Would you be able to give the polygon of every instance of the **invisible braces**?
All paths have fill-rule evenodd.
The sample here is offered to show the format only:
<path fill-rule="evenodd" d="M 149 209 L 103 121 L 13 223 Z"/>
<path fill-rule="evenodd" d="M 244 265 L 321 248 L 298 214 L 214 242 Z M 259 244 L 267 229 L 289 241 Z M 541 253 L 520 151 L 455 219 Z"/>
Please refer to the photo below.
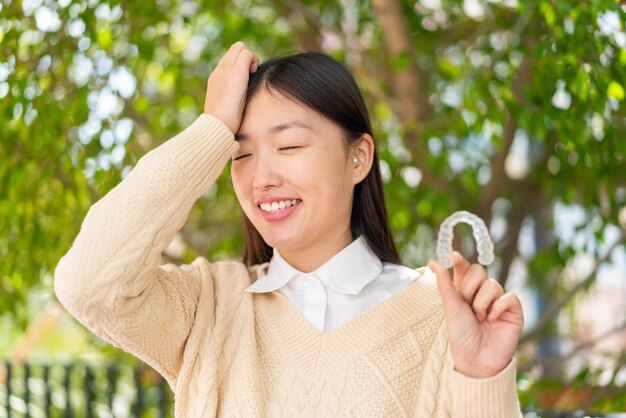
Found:
<path fill-rule="evenodd" d="M 452 244 L 453 238 L 453 227 L 457 224 L 461 222 L 469 224 L 472 228 L 473 235 L 476 241 L 476 246 L 478 254 L 478 262 L 486 267 L 494 261 L 494 246 L 489 234 L 489 232 L 483 220 L 476 215 L 466 211 L 457 211 L 444 220 L 440 227 L 437 242 L 437 254 L 440 265 L 446 268 L 452 267 L 451 257 L 453 250 Z"/>

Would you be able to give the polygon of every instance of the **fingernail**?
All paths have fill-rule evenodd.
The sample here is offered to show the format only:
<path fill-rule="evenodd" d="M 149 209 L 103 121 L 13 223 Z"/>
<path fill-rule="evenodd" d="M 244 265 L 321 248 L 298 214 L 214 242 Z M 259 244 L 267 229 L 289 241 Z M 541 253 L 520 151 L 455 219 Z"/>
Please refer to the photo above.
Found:
<path fill-rule="evenodd" d="M 458 259 L 459 259 L 460 256 L 461 258 L 461 254 L 457 251 L 453 251 L 452 253 L 452 257 Z"/>

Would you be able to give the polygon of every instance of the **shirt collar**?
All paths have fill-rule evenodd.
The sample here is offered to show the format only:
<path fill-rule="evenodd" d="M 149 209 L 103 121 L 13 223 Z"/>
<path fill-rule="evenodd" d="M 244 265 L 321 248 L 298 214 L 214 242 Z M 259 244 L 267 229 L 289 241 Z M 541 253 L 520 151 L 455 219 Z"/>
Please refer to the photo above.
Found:
<path fill-rule="evenodd" d="M 261 293 L 274 291 L 282 287 L 295 277 L 300 276 L 316 276 L 327 287 L 339 292 L 356 295 L 368 284 L 378 277 L 382 271 L 382 262 L 371 250 L 361 235 L 313 272 L 305 273 L 293 268 L 281 255 L 275 247 L 266 274 L 258 278 L 246 291 L 251 292 Z"/>

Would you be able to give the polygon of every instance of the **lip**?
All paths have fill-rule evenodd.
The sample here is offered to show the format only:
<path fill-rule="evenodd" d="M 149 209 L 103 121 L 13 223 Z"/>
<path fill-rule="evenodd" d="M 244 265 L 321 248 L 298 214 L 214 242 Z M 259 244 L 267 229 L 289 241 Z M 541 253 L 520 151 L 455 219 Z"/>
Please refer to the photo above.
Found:
<path fill-rule="evenodd" d="M 291 215 L 298 210 L 302 203 L 301 199 L 300 201 L 296 204 L 274 213 L 271 213 L 264 211 L 259 207 L 258 208 L 262 216 L 266 221 L 271 222 L 275 222 L 280 221 L 285 219 Z M 291 200 L 283 198 L 279 199 L 271 198 L 274 200 L 260 201 L 258 203 L 270 203 L 279 200 Z"/>

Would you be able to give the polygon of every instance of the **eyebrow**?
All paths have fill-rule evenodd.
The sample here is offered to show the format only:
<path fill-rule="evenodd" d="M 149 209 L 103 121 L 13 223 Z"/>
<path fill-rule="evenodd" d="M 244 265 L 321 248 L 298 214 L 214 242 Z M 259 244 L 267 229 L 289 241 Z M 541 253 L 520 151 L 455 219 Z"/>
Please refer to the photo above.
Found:
<path fill-rule="evenodd" d="M 302 122 L 297 121 L 293 121 L 273 126 L 269 130 L 270 133 L 275 134 L 279 133 L 285 130 L 292 128 L 299 128 L 311 130 L 314 128 Z M 248 134 L 238 132 L 235 136 L 235 141 L 241 141 L 249 139 Z"/>

